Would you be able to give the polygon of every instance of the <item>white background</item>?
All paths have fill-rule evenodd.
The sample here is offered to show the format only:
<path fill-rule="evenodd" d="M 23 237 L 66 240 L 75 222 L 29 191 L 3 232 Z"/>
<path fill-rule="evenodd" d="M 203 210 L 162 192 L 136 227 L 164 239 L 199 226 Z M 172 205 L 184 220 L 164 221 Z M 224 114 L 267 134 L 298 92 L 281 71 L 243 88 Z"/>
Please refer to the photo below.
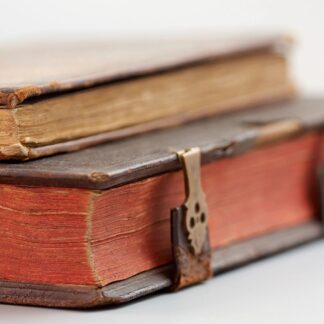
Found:
<path fill-rule="evenodd" d="M 105 0 L 78 1 L 60 0 L 48 1 L 44 0 L 34 1 L 0 0 L 0 60 L 2 47 L 8 42 L 17 42 L 35 38 L 49 38 L 97 35 L 102 36 L 112 34 L 166 34 L 203 31 L 221 32 L 274 30 L 287 32 L 295 36 L 297 42 L 295 52 L 292 58 L 293 71 L 302 93 L 313 94 L 322 94 L 324 89 L 324 1 L 317 0 L 249 0 L 245 1 L 223 0 L 178 1 L 174 0 L 117 0 L 113 1 Z M 88 312 L 67 311 L 4 305 L 0 305 L 0 323 L 120 323 L 124 322 L 159 323 L 307 323 L 324 323 L 324 243 L 317 243 L 223 275 L 203 285 L 189 289 L 173 295 L 167 294 L 137 302 L 121 308 Z"/>

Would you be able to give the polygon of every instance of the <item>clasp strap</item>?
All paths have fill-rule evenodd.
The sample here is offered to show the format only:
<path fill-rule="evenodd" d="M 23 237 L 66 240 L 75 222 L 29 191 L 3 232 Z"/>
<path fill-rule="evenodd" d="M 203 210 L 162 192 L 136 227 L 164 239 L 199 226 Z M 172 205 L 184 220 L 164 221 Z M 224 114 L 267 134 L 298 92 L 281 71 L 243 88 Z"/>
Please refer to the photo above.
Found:
<path fill-rule="evenodd" d="M 201 156 L 200 149 L 196 147 L 183 151 L 177 153 L 184 172 L 186 198 L 184 204 L 177 208 L 171 209 L 171 227 L 172 247 L 175 265 L 175 275 L 173 288 L 174 290 L 206 280 L 212 276 L 211 265 L 211 251 L 209 242 L 208 225 L 208 213 L 205 195 L 202 189 L 201 182 Z"/>

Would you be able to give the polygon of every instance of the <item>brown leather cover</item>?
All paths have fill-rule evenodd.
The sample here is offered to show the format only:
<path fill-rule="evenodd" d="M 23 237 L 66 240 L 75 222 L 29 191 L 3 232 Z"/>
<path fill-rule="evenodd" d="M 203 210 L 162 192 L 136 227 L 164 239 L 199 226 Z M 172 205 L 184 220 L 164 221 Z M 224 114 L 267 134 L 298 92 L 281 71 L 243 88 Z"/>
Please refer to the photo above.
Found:
<path fill-rule="evenodd" d="M 227 156 L 236 154 L 292 136 L 300 135 L 304 132 L 324 126 L 324 99 L 304 99 L 293 103 L 271 106 L 262 110 L 246 111 L 219 118 L 200 121 L 171 130 L 155 132 L 145 136 L 141 135 L 124 141 L 107 144 L 82 151 L 19 164 L 7 163 L 0 163 L 0 183 L 14 183 L 25 185 L 83 187 L 97 189 L 109 188 L 165 172 L 169 172 L 180 168 L 180 163 L 175 152 L 188 147 L 197 146 L 201 149 L 203 163 Z M 119 304 L 168 287 L 172 285 L 170 273 L 173 269 L 172 264 L 168 266 L 144 272 L 125 280 L 113 283 L 101 288 L 85 286 L 76 286 L 27 284 L 7 281 L 0 281 L 0 302 L 74 308 L 85 308 L 108 304 Z M 278 231 L 231 245 L 212 252 L 212 270 L 214 274 L 278 252 L 323 236 L 323 225 L 316 220 L 287 229 Z"/>
<path fill-rule="evenodd" d="M 0 183 L 12 183 L 24 185 L 76 187 L 96 189 L 106 189 L 163 173 L 181 169 L 176 152 L 191 147 L 199 147 L 202 154 L 202 163 L 250 150 L 259 146 L 300 134 L 309 129 L 324 126 L 324 99 L 301 99 L 294 102 L 268 105 L 262 109 L 252 109 L 231 114 L 226 116 L 216 117 L 198 121 L 175 128 L 140 135 L 123 140 L 96 146 L 81 151 L 58 155 L 52 157 L 20 163 L 0 163 Z"/>
<path fill-rule="evenodd" d="M 127 78 L 151 73 L 189 64 L 262 49 L 271 48 L 277 49 L 290 43 L 289 37 L 278 35 L 269 35 L 255 36 L 249 35 L 223 38 L 217 37 L 202 37 L 191 35 L 188 37 L 167 37 L 156 39 L 127 39 L 91 41 L 83 41 L 40 43 L 35 44 L 31 43 L 17 46 L 2 46 L 0 56 L 0 104 L 9 107 L 14 107 L 28 98 L 43 94 L 54 93 L 67 90 L 84 88 L 110 81 L 115 81 Z"/>

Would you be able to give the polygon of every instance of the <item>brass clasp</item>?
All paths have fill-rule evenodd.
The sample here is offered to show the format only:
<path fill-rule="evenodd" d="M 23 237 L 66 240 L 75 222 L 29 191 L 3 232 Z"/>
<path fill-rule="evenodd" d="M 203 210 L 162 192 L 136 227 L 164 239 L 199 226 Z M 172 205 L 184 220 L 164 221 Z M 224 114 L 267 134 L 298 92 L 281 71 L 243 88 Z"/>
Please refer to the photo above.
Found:
<path fill-rule="evenodd" d="M 174 284 L 174 289 L 176 289 L 206 280 L 212 275 L 211 268 L 211 255 L 208 231 L 208 213 L 205 195 L 202 189 L 201 182 L 201 156 L 200 149 L 195 147 L 187 150 L 178 152 L 178 157 L 181 163 L 184 173 L 186 199 L 183 205 L 171 210 L 171 222 L 172 246 L 176 269 Z"/>

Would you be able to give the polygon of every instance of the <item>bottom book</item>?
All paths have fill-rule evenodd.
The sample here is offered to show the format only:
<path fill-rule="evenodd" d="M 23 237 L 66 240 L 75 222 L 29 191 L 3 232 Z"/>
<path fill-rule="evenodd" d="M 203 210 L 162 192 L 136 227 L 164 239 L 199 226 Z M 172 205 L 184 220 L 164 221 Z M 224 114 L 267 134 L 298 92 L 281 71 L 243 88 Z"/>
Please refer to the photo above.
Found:
<path fill-rule="evenodd" d="M 24 163 L 1 163 L 0 168 L 0 243 L 2 247 L 0 254 L 0 301 L 8 303 L 77 308 L 86 308 L 109 304 L 119 304 L 175 285 L 177 257 L 172 239 L 171 210 L 182 205 L 189 196 L 201 198 L 202 194 L 197 188 L 196 178 L 200 174 L 209 217 L 195 202 L 194 212 L 201 218 L 190 219 L 183 232 L 188 235 L 193 258 L 200 240 L 195 245 L 190 234 L 199 224 L 208 223 L 210 250 L 210 271 L 215 274 L 324 236 L 320 213 L 320 168 L 324 152 L 322 127 L 324 123 L 324 100 L 304 99 L 298 101 L 251 110 L 195 122 L 176 128 L 154 132 L 76 152 Z M 201 161 L 199 169 L 184 169 L 178 153 L 193 147 L 199 149 Z M 192 269 L 188 276 L 195 277 L 196 272 Z"/>

